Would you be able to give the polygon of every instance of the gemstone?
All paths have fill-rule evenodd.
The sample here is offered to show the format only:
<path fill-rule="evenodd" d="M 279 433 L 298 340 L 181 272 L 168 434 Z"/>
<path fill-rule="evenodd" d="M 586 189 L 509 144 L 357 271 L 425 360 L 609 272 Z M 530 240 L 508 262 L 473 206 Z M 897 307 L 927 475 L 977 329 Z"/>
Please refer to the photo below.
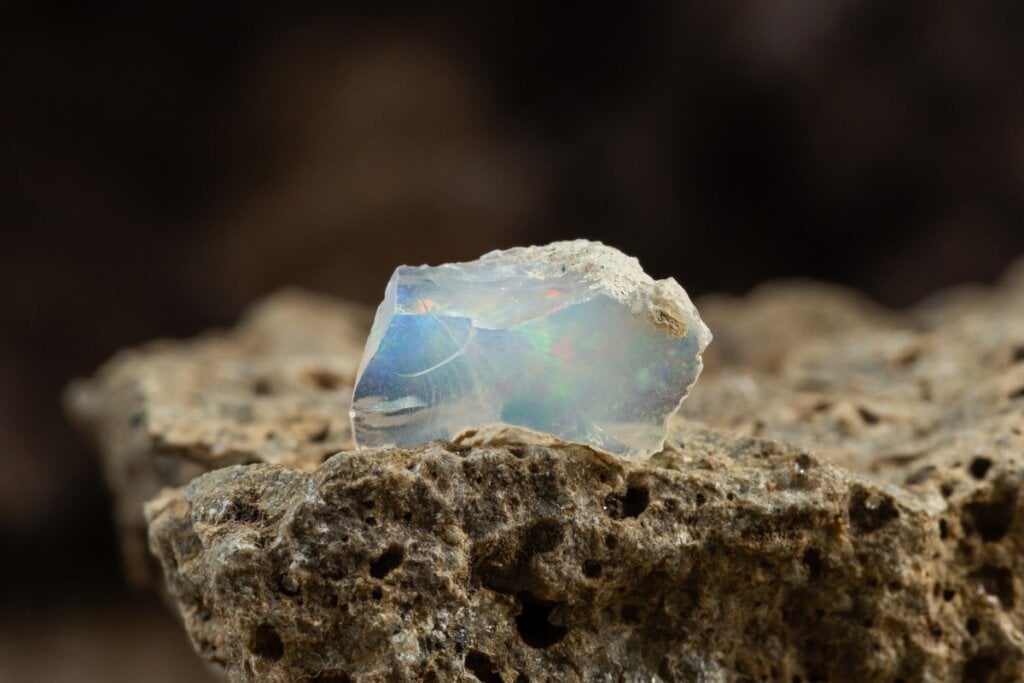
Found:
<path fill-rule="evenodd" d="M 491 252 L 472 262 L 396 268 L 375 317 L 358 372 L 350 411 L 356 447 L 412 446 L 438 439 L 449 440 L 468 429 L 507 425 L 543 432 L 626 458 L 642 458 L 663 449 L 668 423 L 702 370 L 701 355 L 712 337 L 685 291 L 674 279 L 655 281 L 643 271 L 638 261 L 609 246 L 585 239 Z"/>

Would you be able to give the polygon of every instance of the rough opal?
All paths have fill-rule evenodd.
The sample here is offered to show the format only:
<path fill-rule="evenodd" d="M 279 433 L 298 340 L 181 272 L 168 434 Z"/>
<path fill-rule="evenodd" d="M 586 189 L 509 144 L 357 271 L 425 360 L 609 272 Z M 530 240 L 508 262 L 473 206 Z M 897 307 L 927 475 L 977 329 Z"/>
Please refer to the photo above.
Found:
<path fill-rule="evenodd" d="M 644 272 L 637 260 L 601 243 L 578 240 L 488 253 L 474 262 L 398 268 L 391 278 L 373 324 L 357 376 L 351 410 L 353 433 L 357 447 L 411 446 L 437 439 L 450 439 L 466 429 L 497 425 L 512 425 L 546 433 L 631 459 L 651 455 L 663 447 L 668 422 L 702 370 L 701 354 L 712 337 L 683 288 L 673 279 L 655 281 Z"/>

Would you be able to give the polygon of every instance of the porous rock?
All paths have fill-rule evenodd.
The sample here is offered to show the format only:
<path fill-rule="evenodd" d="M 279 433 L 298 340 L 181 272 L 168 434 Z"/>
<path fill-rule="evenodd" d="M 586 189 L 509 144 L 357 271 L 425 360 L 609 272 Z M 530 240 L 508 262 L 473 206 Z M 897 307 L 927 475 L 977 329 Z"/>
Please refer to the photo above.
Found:
<path fill-rule="evenodd" d="M 633 466 L 577 446 L 459 447 L 436 443 L 419 449 L 341 453 L 312 473 L 271 466 L 230 467 L 205 475 L 183 490 L 168 492 L 149 505 L 151 547 L 165 569 L 168 584 L 198 650 L 240 680 L 816 680 L 944 679 L 970 661 L 1012 649 L 1006 594 L 990 603 L 969 585 L 992 584 L 996 597 L 1008 578 L 993 569 L 971 584 L 959 564 L 947 563 L 953 552 L 929 506 L 846 473 L 800 449 L 708 431 L 695 431 L 647 465 Z M 975 626 L 945 596 L 946 589 L 975 604 Z M 1021 660 L 1003 658 L 999 666 L 1018 667 Z"/>
<path fill-rule="evenodd" d="M 285 290 L 252 308 L 235 329 L 207 334 L 186 342 L 163 340 L 119 353 L 91 379 L 74 382 L 65 393 L 65 405 L 73 421 L 96 445 L 101 454 L 105 479 L 115 496 L 115 515 L 129 576 L 141 584 L 153 579 L 147 549 L 143 504 L 164 487 L 184 485 L 203 472 L 233 464 L 267 462 L 305 470 L 319 465 L 327 456 L 351 446 L 351 434 L 347 414 L 349 398 L 371 314 L 367 309 L 296 290 Z"/>
<path fill-rule="evenodd" d="M 515 434 L 464 433 L 456 441 L 403 449 L 330 453 L 297 446 L 274 451 L 250 446 L 250 460 L 202 461 L 203 475 L 157 494 L 145 477 L 149 545 L 197 651 L 237 680 L 728 681 L 1010 681 L 1024 679 L 1024 527 L 1020 492 L 1024 469 L 1024 282 L 1019 273 L 995 289 L 949 293 L 903 315 L 881 310 L 848 292 L 806 283 L 776 285 L 741 301 L 716 297 L 699 303 L 722 348 L 710 347 L 706 372 L 672 427 L 667 449 L 648 461 L 630 464 L 581 447 Z M 276 360 L 246 348 L 244 326 L 234 334 L 238 376 L 286 363 L 288 345 L 316 335 L 337 311 L 304 319 Z M 272 414 L 302 415 L 294 406 L 309 398 L 302 383 L 286 383 L 266 396 L 245 395 Z M 115 423 L 132 415 L 109 397 L 114 382 L 95 380 L 103 420 Z M 191 394 L 216 397 L 237 375 L 197 377 Z M 136 464 L 160 457 L 161 426 L 138 449 Z M 202 356 L 200 342 L 180 349 L 181 363 Z M 124 492 L 147 465 L 123 469 Z M 142 357 L 132 381 L 145 385 L 151 376 Z M 195 435 L 216 416 L 192 413 Z M 107 453 L 108 468 L 121 461 Z"/>

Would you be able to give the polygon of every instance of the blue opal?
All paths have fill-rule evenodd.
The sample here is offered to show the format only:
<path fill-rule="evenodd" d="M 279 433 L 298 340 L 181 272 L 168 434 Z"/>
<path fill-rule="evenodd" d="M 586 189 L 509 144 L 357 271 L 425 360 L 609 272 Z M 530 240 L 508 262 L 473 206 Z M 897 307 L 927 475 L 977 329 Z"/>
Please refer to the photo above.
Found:
<path fill-rule="evenodd" d="M 672 280 L 656 283 L 640 270 L 638 262 L 609 247 L 594 242 L 578 241 L 492 253 L 470 263 L 398 268 L 389 283 L 372 328 L 356 382 L 351 412 L 354 438 L 359 447 L 411 446 L 437 439 L 450 439 L 465 429 L 501 424 L 528 428 L 626 457 L 642 457 L 662 449 L 668 421 L 701 371 L 701 353 L 711 337 L 683 290 Z"/>

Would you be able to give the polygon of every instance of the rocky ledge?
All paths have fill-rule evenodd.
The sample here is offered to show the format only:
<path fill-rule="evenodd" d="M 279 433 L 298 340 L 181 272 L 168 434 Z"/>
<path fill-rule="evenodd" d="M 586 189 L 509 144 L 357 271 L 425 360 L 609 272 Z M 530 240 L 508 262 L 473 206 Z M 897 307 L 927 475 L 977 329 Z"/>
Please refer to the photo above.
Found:
<path fill-rule="evenodd" d="M 716 335 L 705 373 L 675 424 L 665 451 L 636 465 L 580 447 L 508 434 L 477 434 L 407 450 L 348 451 L 347 400 L 368 318 L 363 310 L 293 292 L 259 306 L 237 329 L 182 343 L 165 342 L 121 355 L 68 393 L 69 411 L 96 443 L 114 491 L 129 564 L 141 580 L 154 580 L 180 615 L 198 653 L 234 680 L 701 681 L 1011 681 L 1024 679 L 1024 501 L 1024 278 L 1018 273 L 995 289 L 951 292 L 903 315 L 884 311 L 846 291 L 804 283 L 773 285 L 742 299 L 710 298 L 698 304 Z"/>

